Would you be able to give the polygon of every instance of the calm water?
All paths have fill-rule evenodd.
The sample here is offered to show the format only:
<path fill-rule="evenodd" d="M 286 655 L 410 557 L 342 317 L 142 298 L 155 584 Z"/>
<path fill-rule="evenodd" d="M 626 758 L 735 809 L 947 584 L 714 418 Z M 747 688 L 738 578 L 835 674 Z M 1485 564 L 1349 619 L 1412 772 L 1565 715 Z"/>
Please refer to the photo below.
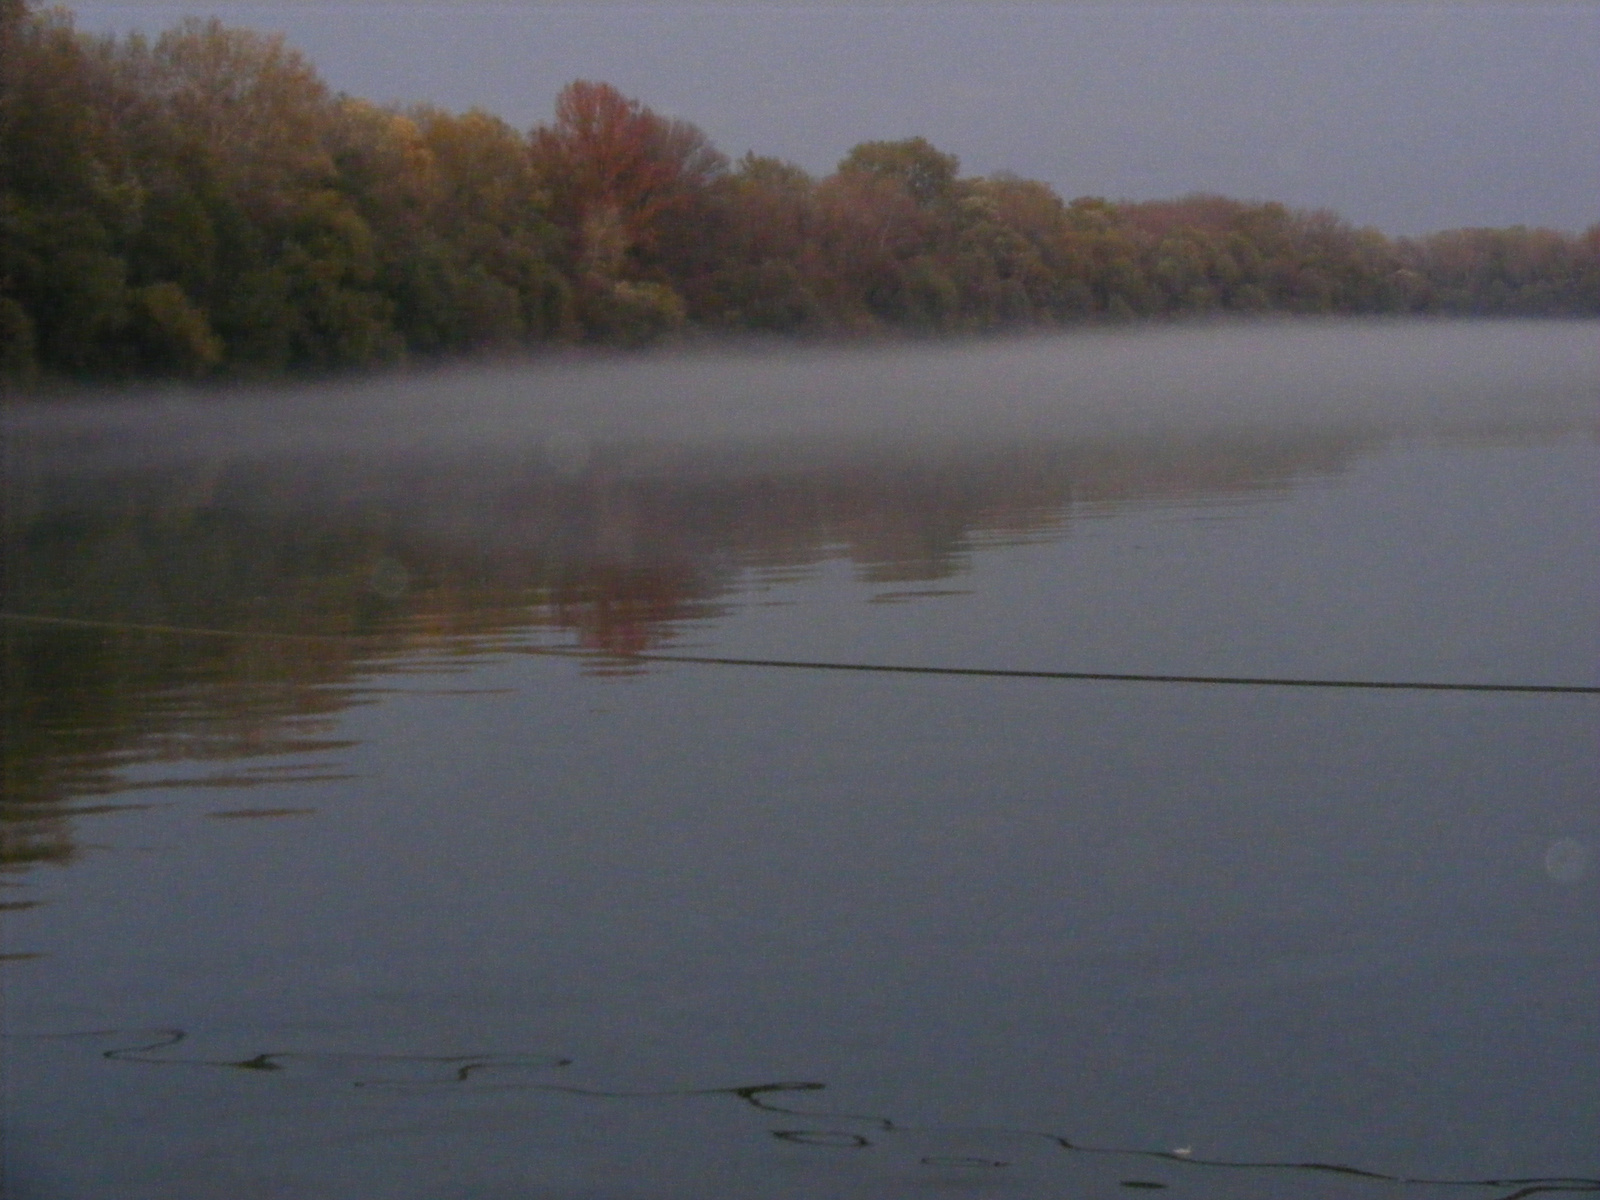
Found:
<path fill-rule="evenodd" d="M 11 413 L 6 448 L 4 933 L 4 1195 L 24 1200 L 1053 1196 L 1446 1198 L 1599 1190 L 1600 695 L 1297 688 L 819 670 L 699 659 L 1594 687 L 1600 647 L 1600 331 L 1592 324 L 1303 325 L 1113 334 L 961 347 L 548 364 L 211 401 L 163 397 Z"/>

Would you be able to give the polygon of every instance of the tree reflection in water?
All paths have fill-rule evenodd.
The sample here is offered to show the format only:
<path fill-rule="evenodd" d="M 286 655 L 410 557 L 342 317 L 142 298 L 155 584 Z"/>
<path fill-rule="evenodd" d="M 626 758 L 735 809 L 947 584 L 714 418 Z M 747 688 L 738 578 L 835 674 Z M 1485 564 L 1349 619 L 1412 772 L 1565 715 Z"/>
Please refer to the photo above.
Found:
<path fill-rule="evenodd" d="M 89 811 L 82 801 L 154 786 L 237 786 L 338 777 L 334 716 L 376 692 L 368 677 L 421 652 L 463 657 L 531 638 L 588 651 L 590 671 L 643 670 L 630 656 L 672 644 L 686 625 L 726 611 L 749 571 L 799 573 L 842 557 L 869 583 L 932 584 L 961 575 L 974 548 L 1064 537 L 1078 514 L 1133 504 L 1284 496 L 1297 479 L 1339 472 L 1382 439 L 1346 427 L 1310 433 L 962 446 L 804 442 L 691 451 L 638 443 L 588 447 L 581 461 L 535 448 L 482 455 L 207 457 L 155 467 L 88 466 L 73 444 L 12 446 L 6 483 L 5 794 L 0 849 L 8 868 L 72 860 L 71 816 Z M 150 777 L 151 764 L 234 764 L 199 776 Z M 239 765 L 291 757 L 295 764 Z"/>

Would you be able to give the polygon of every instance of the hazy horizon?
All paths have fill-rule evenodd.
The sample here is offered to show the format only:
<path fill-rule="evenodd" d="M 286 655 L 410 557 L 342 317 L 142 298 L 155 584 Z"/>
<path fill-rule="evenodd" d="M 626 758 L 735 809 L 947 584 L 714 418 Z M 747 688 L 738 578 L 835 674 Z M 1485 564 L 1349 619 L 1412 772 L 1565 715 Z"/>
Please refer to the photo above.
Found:
<path fill-rule="evenodd" d="M 305 453 L 447 454 L 549 443 L 566 455 L 573 446 L 651 448 L 643 456 L 740 448 L 792 455 L 853 445 L 918 446 L 936 455 L 951 447 L 1105 438 L 1161 438 L 1254 430 L 1361 429 L 1408 436 L 1461 436 L 1484 430 L 1567 431 L 1592 429 L 1600 356 L 1593 321 L 1458 320 L 1406 322 L 1354 319 L 1084 329 L 1012 337 L 878 344 L 772 345 L 731 341 L 640 354 L 559 356 L 459 363 L 317 381 L 89 390 L 75 403 L 13 407 L 3 425 L 9 437 L 69 441 L 86 460 L 110 464 L 228 453 L 247 457 Z"/>

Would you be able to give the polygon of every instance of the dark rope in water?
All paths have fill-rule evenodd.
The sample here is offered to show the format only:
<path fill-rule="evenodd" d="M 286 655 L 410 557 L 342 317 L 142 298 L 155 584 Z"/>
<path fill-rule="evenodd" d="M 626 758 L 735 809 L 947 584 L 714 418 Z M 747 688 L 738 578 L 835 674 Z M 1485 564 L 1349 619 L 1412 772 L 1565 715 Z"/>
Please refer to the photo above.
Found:
<path fill-rule="evenodd" d="M 1430 681 L 1408 681 L 1049 670 L 814 661 L 685 654 L 668 652 L 609 653 L 572 647 L 515 646 L 515 653 L 628 662 L 657 662 L 824 671 L 1104 682 L 1121 682 L 1360 690 L 1429 691 L 1563 695 L 1600 695 L 1600 685 L 1564 685 Z M 324 635 L 190 627 L 159 624 L 119 622 L 0 612 L 0 620 L 22 623 L 163 634 L 322 643 L 372 641 L 385 635 Z"/>

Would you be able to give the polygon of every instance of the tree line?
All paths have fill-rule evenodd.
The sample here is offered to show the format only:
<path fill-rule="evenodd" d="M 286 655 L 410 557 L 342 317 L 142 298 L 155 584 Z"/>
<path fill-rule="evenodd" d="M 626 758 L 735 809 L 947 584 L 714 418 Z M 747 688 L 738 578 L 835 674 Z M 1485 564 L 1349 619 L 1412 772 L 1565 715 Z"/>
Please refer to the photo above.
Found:
<path fill-rule="evenodd" d="M 857 144 L 826 178 L 754 152 L 731 162 L 693 124 L 664 116 L 604 83 L 577 80 L 560 91 L 552 120 L 524 134 L 488 112 L 384 107 L 331 91 L 307 60 L 278 38 L 191 17 L 155 38 L 87 36 L 66 10 L 0 0 L 0 377 L 7 380 L 258 377 L 577 342 L 640 344 L 680 330 L 833 336 L 887 331 L 945 333 L 1217 313 L 1600 315 L 1600 223 L 1578 234 L 1533 228 L 1465 229 L 1396 240 L 1324 212 L 1201 194 L 1146 204 L 1063 198 L 1048 185 L 1010 175 L 962 176 L 957 158 L 918 138 Z"/>

